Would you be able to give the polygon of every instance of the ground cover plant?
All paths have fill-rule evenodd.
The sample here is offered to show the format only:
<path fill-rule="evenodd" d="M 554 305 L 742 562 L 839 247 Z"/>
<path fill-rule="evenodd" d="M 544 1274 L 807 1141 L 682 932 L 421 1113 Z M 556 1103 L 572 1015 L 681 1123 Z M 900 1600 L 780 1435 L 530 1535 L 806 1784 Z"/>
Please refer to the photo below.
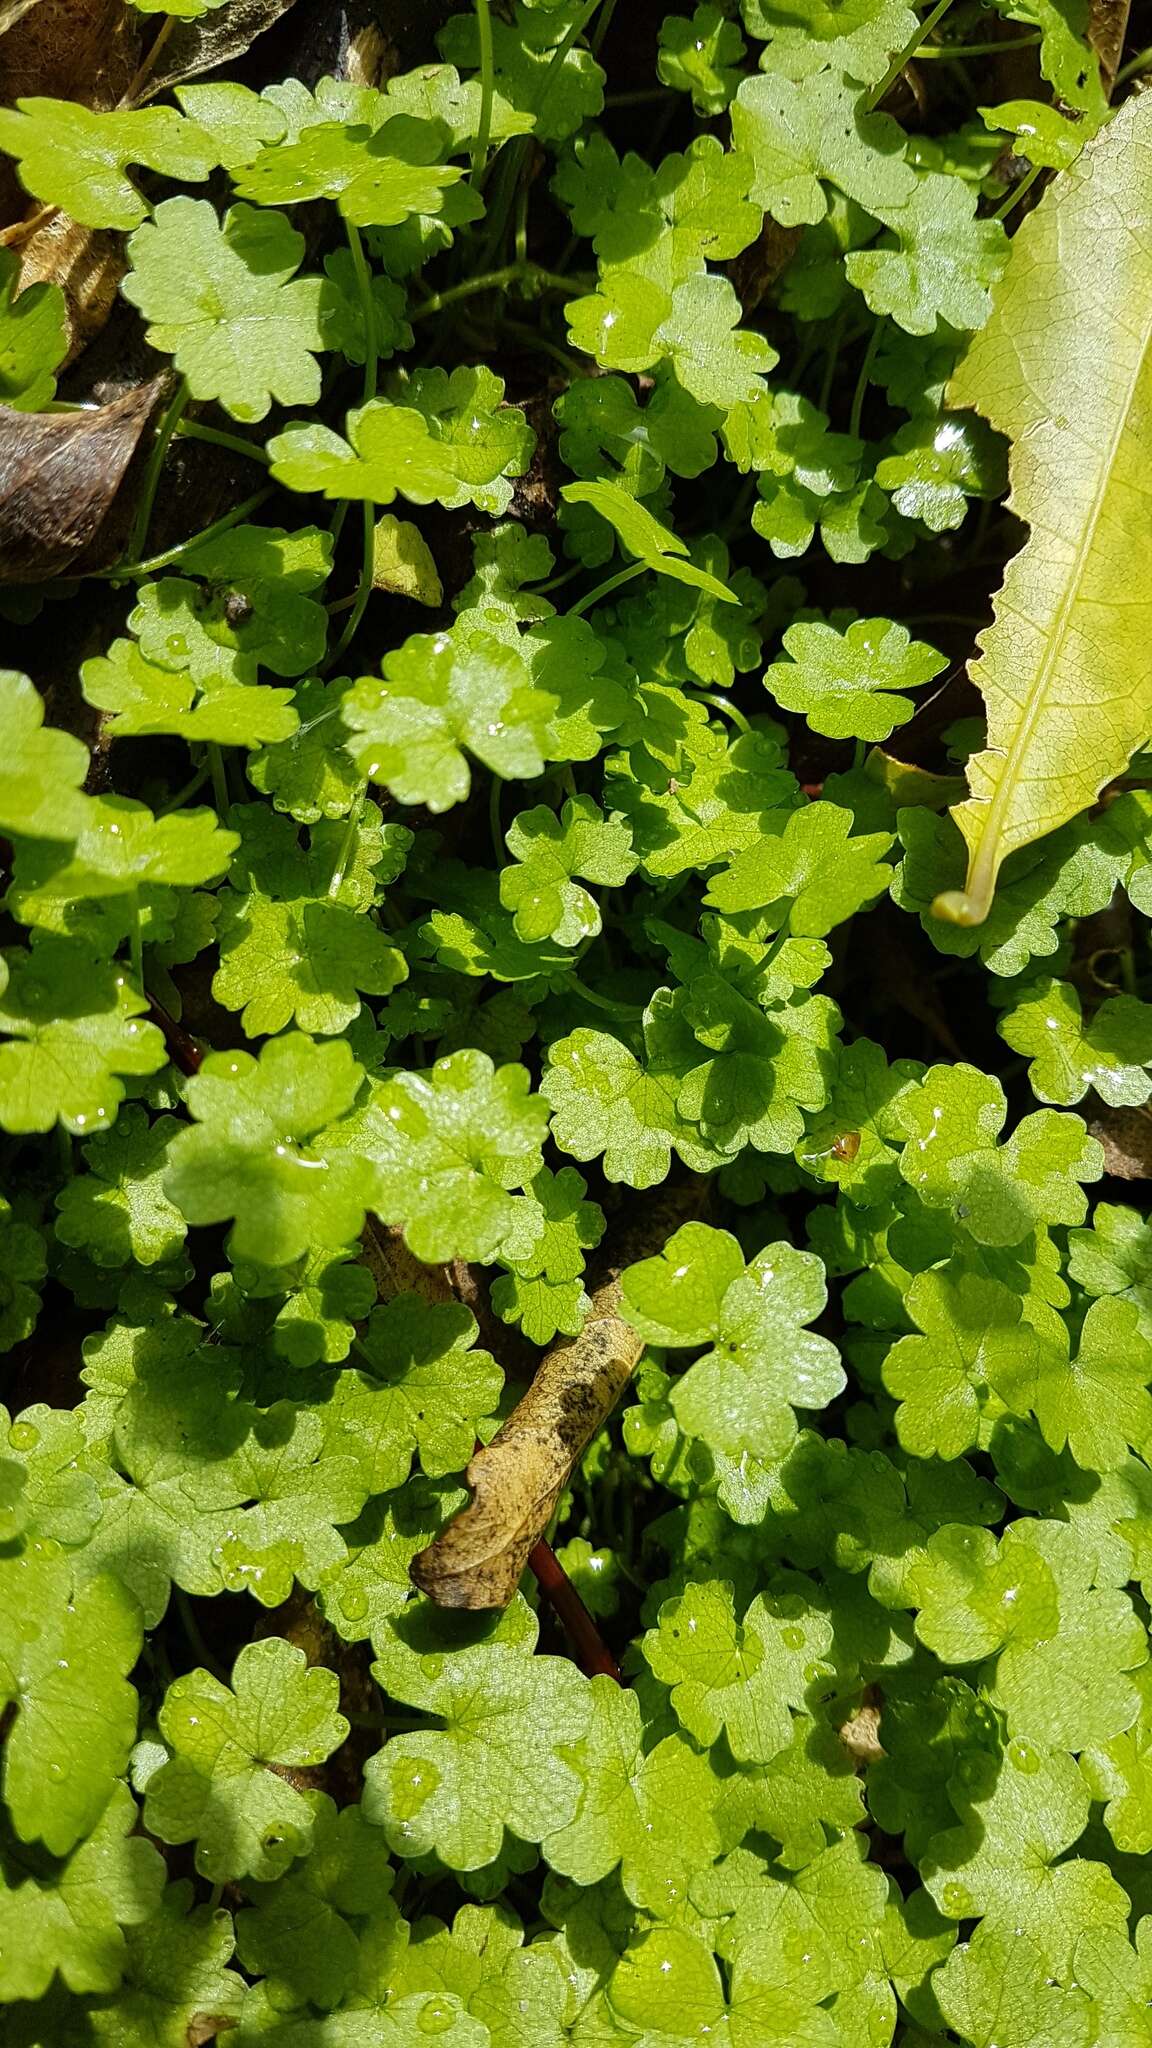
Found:
<path fill-rule="evenodd" d="M 6 857 L 0 1002 L 0 2039 L 6 2048 L 608 2048 L 1134 2047 L 1152 2040 L 1152 1223 L 1152 798 L 1149 534 L 1152 132 L 1147 18 L 1064 0 L 744 0 L 677 13 L 642 0 L 493 0 L 352 10 L 288 0 L 19 0 L 0 8 L 0 614 L 0 825 Z"/>

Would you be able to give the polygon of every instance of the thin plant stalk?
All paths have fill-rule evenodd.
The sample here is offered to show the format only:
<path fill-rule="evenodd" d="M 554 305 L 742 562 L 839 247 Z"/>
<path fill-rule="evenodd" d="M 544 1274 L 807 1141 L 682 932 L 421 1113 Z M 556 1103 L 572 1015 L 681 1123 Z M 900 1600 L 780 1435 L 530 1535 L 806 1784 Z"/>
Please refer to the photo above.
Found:
<path fill-rule="evenodd" d="M 148 530 L 162 467 L 169 445 L 191 396 L 186 380 L 181 378 L 159 426 L 142 483 L 141 494 L 126 550 L 133 559 L 141 553 Z"/>
<path fill-rule="evenodd" d="M 893 59 L 880 81 L 872 88 L 864 103 L 866 110 L 873 110 L 880 104 L 907 64 L 916 56 L 922 45 L 952 4 L 952 0 L 936 0 L 936 5 Z"/>

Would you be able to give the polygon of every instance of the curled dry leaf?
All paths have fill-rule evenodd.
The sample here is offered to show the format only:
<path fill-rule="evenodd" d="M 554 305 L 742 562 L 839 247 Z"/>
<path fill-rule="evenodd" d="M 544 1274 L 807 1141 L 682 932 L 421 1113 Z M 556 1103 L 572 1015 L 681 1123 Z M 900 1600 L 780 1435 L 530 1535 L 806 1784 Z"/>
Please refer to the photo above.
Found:
<path fill-rule="evenodd" d="M 157 378 L 101 408 L 65 414 L 22 414 L 0 407 L 0 582 L 42 581 L 60 573 L 98 538 L 165 380 Z"/>
<path fill-rule="evenodd" d="M 55 212 L 20 245 L 20 291 L 40 281 L 56 283 L 64 293 L 69 346 L 65 366 L 102 330 L 116 302 L 118 285 L 127 268 L 123 237 L 104 231 L 84 228 L 62 212 Z"/>
<path fill-rule="evenodd" d="M 646 1217 L 641 1242 L 621 1242 L 616 1263 L 593 1293 L 591 1310 L 579 1336 L 556 1344 L 545 1356 L 528 1391 L 489 1444 L 475 1453 L 464 1476 L 474 1499 L 410 1565 L 413 1582 L 441 1606 L 472 1609 L 505 1608 L 513 1597 L 530 1554 L 547 1526 L 572 1471 L 593 1435 L 613 1410 L 644 1349 L 644 1342 L 620 1313 L 619 1275 L 624 1266 L 645 1255 L 701 1205 L 697 1187 L 671 1189 Z"/>
<path fill-rule="evenodd" d="M 1113 1108 L 1091 1098 L 1092 1106 L 1086 1110 L 1085 1119 L 1089 1134 L 1101 1143 L 1104 1153 L 1104 1169 L 1107 1174 L 1123 1180 L 1146 1180 L 1152 1178 L 1152 1112 L 1145 1106 Z"/>

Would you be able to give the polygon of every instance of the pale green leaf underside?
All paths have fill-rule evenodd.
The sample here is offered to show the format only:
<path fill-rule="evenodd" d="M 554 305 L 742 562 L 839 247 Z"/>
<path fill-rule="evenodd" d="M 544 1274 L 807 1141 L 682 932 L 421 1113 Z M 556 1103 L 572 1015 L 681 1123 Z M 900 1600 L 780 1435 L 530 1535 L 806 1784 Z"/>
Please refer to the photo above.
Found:
<path fill-rule="evenodd" d="M 970 798 L 952 812 L 970 849 L 966 887 L 937 898 L 936 914 L 964 925 L 980 924 L 987 917 L 1003 859 L 1084 811 L 1152 732 L 1152 588 L 1146 568 L 1152 485 L 1152 100 L 1137 96 L 1084 152 L 1020 229 L 987 326 L 976 335 L 948 390 L 952 406 L 977 408 L 1012 439 L 1010 507 L 1030 528 L 1029 541 L 1009 565 L 973 674 L 988 708 L 988 747 L 968 763 Z"/>

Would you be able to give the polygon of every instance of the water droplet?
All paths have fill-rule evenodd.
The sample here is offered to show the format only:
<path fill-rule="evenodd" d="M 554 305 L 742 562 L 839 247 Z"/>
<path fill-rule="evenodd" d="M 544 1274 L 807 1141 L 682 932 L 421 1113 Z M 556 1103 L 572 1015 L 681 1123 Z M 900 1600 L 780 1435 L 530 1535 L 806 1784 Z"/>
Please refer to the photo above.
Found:
<path fill-rule="evenodd" d="M 420 1660 L 420 1669 L 425 1678 L 431 1681 L 437 1680 L 442 1673 L 444 1662 L 443 1656 L 436 1654 L 424 1655 Z"/>
<path fill-rule="evenodd" d="M 349 1620 L 354 1621 L 361 1619 L 368 1611 L 368 1597 L 360 1587 L 353 1585 L 346 1589 L 341 1595 L 339 1603 L 342 1614 Z"/>
<path fill-rule="evenodd" d="M 8 1439 L 11 1448 L 21 1451 L 31 1451 L 40 1443 L 40 1432 L 35 1426 L 29 1423 L 17 1421 L 9 1428 Z"/>
<path fill-rule="evenodd" d="M 406 1759 L 392 1764 L 389 1775 L 391 1810 L 396 1819 L 403 1822 L 411 1821 L 439 1786 L 440 1775 L 434 1766 L 422 1759 Z"/>
<path fill-rule="evenodd" d="M 66 1767 L 58 1762 L 51 1762 L 48 1767 L 48 1776 L 55 1784 L 63 1781 L 67 1775 Z"/>
<path fill-rule="evenodd" d="M 420 2032 L 427 2035 L 437 2035 L 449 2031 L 454 2025 L 456 2015 L 451 2006 L 442 1998 L 432 1997 L 423 2006 L 418 2014 L 417 2025 Z"/>
<path fill-rule="evenodd" d="M 971 1896 L 963 1885 L 956 1883 L 950 1883 L 944 1886 L 941 1895 L 942 1910 L 950 1917 L 961 1919 L 971 1916 L 973 1909 Z"/>
<path fill-rule="evenodd" d="M 791 1624 L 781 1629 L 781 1640 L 786 1647 L 793 1650 L 799 1650 L 803 1648 L 805 1643 L 805 1632 L 799 1625 Z"/>
<path fill-rule="evenodd" d="M 1040 1768 L 1040 1755 L 1033 1746 L 1021 1738 L 1015 1736 L 1008 1744 L 1006 1753 L 1009 1762 L 1017 1770 L 1027 1775 L 1034 1775 Z"/>

